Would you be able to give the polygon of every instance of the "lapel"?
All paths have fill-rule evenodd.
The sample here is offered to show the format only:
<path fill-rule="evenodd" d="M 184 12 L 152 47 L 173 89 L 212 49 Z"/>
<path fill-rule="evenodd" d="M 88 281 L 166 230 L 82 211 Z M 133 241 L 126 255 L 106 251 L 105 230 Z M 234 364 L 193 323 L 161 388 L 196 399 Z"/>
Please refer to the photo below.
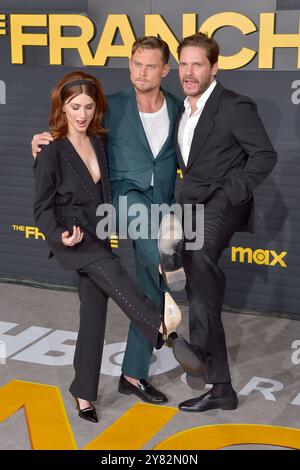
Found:
<path fill-rule="evenodd" d="M 214 116 L 218 110 L 219 100 L 221 95 L 223 91 L 223 87 L 218 82 L 217 84 L 207 101 L 202 112 L 195 129 L 192 142 L 188 161 L 187 166 L 187 170 L 191 167 L 193 163 L 201 151 L 204 144 L 212 130 L 214 126 Z"/>
<path fill-rule="evenodd" d="M 178 133 L 181 117 L 185 109 L 183 104 L 180 109 L 180 112 L 175 122 L 174 131 L 174 143 L 177 157 L 180 168 L 183 171 L 181 172 L 185 172 L 186 168 L 185 164 L 183 160 L 182 156 L 178 142 Z"/>
<path fill-rule="evenodd" d="M 73 169 L 73 173 L 75 177 L 79 180 L 84 189 L 91 195 L 92 199 L 98 200 L 99 196 L 99 192 L 97 186 L 94 182 L 90 173 L 87 167 L 79 155 L 70 141 L 67 137 L 61 139 L 62 153 L 63 158 L 67 161 L 68 165 Z M 94 144 L 96 139 L 92 137 L 91 140 L 93 147 L 94 147 L 98 162 L 101 175 L 102 175 L 103 164 L 100 152 L 98 146 Z"/>
<path fill-rule="evenodd" d="M 132 126 L 136 135 L 140 141 L 147 151 L 148 156 L 153 159 L 153 155 L 146 136 L 141 119 L 140 120 L 139 111 L 137 105 L 135 92 L 133 86 L 127 90 L 128 96 L 127 102 L 126 102 L 124 110 L 126 117 Z"/>
<path fill-rule="evenodd" d="M 91 137 L 91 141 L 93 145 L 97 158 L 100 170 L 103 192 L 104 203 L 105 202 L 111 203 L 112 199 L 110 188 L 109 179 L 109 174 L 107 160 L 106 152 L 104 146 L 104 141 L 105 137 L 100 136 L 98 137 Z"/>
<path fill-rule="evenodd" d="M 128 98 L 127 102 L 125 106 L 125 114 L 127 118 L 131 124 L 141 143 L 147 150 L 147 155 L 153 160 L 155 160 L 146 135 L 144 129 L 142 122 L 140 118 L 136 100 L 135 92 L 132 86 L 128 91 Z M 164 151 L 172 137 L 172 132 L 176 117 L 178 113 L 178 109 L 173 101 L 169 95 L 162 88 L 162 91 L 166 100 L 167 107 L 170 123 L 168 136 L 156 158 L 156 161 Z"/>

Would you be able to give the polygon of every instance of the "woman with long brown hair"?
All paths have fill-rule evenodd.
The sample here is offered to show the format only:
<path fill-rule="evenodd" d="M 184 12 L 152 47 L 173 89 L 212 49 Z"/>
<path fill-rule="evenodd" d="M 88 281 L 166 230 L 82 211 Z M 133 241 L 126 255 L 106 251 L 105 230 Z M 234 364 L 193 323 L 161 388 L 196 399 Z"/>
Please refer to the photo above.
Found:
<path fill-rule="evenodd" d="M 160 348 L 170 332 L 174 331 L 181 319 L 180 311 L 170 295 L 166 294 L 164 312 L 159 310 L 141 294 L 122 266 L 118 257 L 111 252 L 108 239 L 98 239 L 96 232 L 96 226 L 100 219 L 96 214 L 97 207 L 104 203 L 111 203 L 111 198 L 104 142 L 106 133 L 101 124 L 102 118 L 106 108 L 106 101 L 99 81 L 91 75 L 81 71 L 69 73 L 59 81 L 52 92 L 51 103 L 50 125 L 54 141 L 43 147 L 34 164 L 35 188 L 34 213 L 37 225 L 44 234 L 51 250 L 63 268 L 77 272 L 79 277 L 80 324 L 74 359 L 75 378 L 70 387 L 70 391 L 75 398 L 80 417 L 95 422 L 99 421 L 96 412 L 91 402 L 96 400 L 103 346 L 108 296 L 112 298 L 124 312 L 145 335 L 154 347 Z"/>

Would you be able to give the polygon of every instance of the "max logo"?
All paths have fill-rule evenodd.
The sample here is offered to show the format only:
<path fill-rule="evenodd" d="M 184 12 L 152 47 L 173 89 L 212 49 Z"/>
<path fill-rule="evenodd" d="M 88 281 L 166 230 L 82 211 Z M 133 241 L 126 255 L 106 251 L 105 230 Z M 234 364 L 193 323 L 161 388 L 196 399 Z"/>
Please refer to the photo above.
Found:
<path fill-rule="evenodd" d="M 249 263 L 249 264 L 254 263 L 259 265 L 276 266 L 278 263 L 282 268 L 287 268 L 287 265 L 283 259 L 287 255 L 287 251 L 282 251 L 279 255 L 273 250 L 265 250 L 259 249 L 253 250 L 250 248 L 236 247 L 232 247 L 231 258 L 232 262 Z"/>
<path fill-rule="evenodd" d="M 0 423 L 17 412 L 20 408 L 24 408 L 30 442 L 33 450 L 78 450 L 60 392 L 59 387 L 17 380 L 13 380 L 0 388 Z M 238 444 L 267 444 L 291 448 L 300 449 L 300 430 L 298 429 L 266 425 L 246 424 L 223 424 L 217 425 L 203 426 L 187 429 L 169 436 L 155 446 L 154 450 L 212 450 Z M 178 412 L 176 408 L 138 403 L 127 410 L 124 414 L 84 447 L 84 450 L 139 450 L 162 429 Z M 146 421 L 148 426 L 143 426 Z"/>

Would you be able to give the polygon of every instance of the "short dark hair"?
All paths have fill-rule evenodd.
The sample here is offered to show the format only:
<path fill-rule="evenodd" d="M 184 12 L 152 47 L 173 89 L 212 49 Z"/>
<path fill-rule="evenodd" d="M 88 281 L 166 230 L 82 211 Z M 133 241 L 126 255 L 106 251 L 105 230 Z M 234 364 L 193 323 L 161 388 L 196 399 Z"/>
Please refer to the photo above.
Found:
<path fill-rule="evenodd" d="M 157 49 L 161 50 L 162 56 L 162 60 L 164 65 L 168 63 L 170 55 L 170 52 L 168 44 L 165 41 L 158 37 L 154 36 L 144 36 L 146 37 L 138 38 L 136 40 L 132 46 L 131 57 L 133 56 L 137 49 Z"/>
<path fill-rule="evenodd" d="M 218 60 L 219 54 L 219 46 L 217 42 L 212 38 L 211 38 L 206 34 L 200 32 L 195 34 L 194 34 L 183 39 L 179 44 L 177 48 L 177 52 L 179 60 L 183 48 L 188 46 L 201 47 L 205 49 L 207 57 L 211 65 L 215 64 Z"/>

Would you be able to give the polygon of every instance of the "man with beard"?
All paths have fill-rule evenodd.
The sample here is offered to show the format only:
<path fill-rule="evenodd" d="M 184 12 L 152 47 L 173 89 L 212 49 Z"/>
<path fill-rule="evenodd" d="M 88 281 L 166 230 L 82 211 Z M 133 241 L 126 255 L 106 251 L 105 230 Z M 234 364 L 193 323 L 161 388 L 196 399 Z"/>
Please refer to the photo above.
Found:
<path fill-rule="evenodd" d="M 225 276 L 218 264 L 221 255 L 236 231 L 253 231 L 254 202 L 253 192 L 271 172 L 276 162 L 276 155 L 257 112 L 256 104 L 249 98 L 223 88 L 216 78 L 218 63 L 219 47 L 215 40 L 202 33 L 198 33 L 184 39 L 178 46 L 179 68 L 179 75 L 182 87 L 186 96 L 183 109 L 176 128 L 176 147 L 179 164 L 183 174 L 183 182 L 179 198 L 181 204 L 204 204 L 204 243 L 201 249 L 183 251 L 183 263 L 187 279 L 187 292 L 189 304 L 189 320 L 191 349 L 187 350 L 185 341 L 179 338 L 174 341 L 173 346 L 175 356 L 189 376 L 207 376 L 207 382 L 213 385 L 210 391 L 198 397 L 183 402 L 178 406 L 182 411 L 199 412 L 218 408 L 231 410 L 236 408 L 238 404 L 237 395 L 232 388 L 224 332 L 221 317 L 225 285 Z"/>

